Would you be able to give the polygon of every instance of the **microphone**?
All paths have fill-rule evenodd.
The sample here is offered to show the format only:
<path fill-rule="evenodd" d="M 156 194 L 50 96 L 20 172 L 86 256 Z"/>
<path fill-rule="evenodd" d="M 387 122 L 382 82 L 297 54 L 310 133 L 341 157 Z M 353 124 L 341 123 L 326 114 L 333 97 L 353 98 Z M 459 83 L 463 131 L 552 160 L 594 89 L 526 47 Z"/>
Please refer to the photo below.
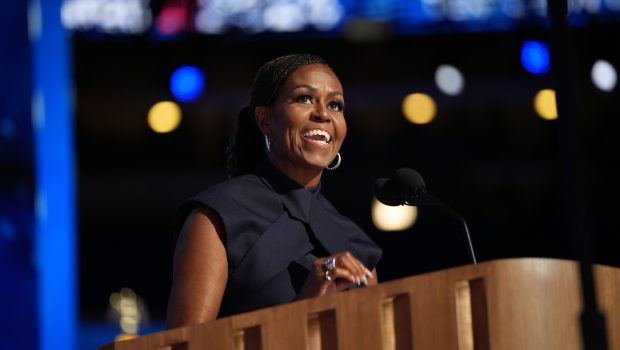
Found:
<path fill-rule="evenodd" d="M 395 185 L 393 180 L 389 178 L 380 178 L 375 181 L 374 190 L 375 197 L 382 203 L 389 206 L 395 206 L 402 205 L 405 203 L 401 198 L 401 194 Z"/>
<path fill-rule="evenodd" d="M 462 225 L 464 235 L 467 241 L 469 255 L 473 263 L 477 263 L 467 224 L 463 216 L 426 191 L 425 183 L 421 175 L 415 170 L 408 168 L 401 168 L 397 170 L 392 178 L 380 178 L 375 181 L 374 189 L 375 197 L 382 203 L 389 206 L 408 205 L 415 206 L 438 205 L 448 212 L 454 218 L 460 221 Z"/>
<path fill-rule="evenodd" d="M 382 203 L 389 206 L 408 205 L 420 205 L 421 201 L 423 205 L 437 204 L 427 200 L 426 190 L 424 181 L 419 173 L 414 170 L 406 168 L 402 168 L 397 170 L 394 178 L 381 178 L 375 181 L 374 193 L 378 200 Z"/>

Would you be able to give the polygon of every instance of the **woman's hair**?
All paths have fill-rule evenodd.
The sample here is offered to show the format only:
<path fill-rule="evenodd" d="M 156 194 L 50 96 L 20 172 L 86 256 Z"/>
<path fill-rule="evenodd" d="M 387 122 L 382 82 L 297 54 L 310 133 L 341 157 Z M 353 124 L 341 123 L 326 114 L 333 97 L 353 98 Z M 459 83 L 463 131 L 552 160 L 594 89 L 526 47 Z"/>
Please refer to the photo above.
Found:
<path fill-rule="evenodd" d="M 227 169 L 229 177 L 234 177 L 251 172 L 265 159 L 264 144 L 263 136 L 256 123 L 254 114 L 256 106 L 272 106 L 277 98 L 280 88 L 289 75 L 301 67 L 312 64 L 319 64 L 329 67 L 325 60 L 321 57 L 309 54 L 290 54 L 273 59 L 263 65 L 257 72 L 251 89 L 249 105 L 241 109 L 237 117 L 237 126 L 226 151 L 227 161 Z"/>

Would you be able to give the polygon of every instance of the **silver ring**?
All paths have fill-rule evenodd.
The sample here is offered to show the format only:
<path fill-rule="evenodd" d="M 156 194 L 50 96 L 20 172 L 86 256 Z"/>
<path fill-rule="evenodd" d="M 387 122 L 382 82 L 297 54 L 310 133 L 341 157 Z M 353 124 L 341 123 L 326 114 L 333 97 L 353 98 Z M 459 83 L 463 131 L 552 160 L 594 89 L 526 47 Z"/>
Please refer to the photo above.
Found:
<path fill-rule="evenodd" d="M 324 264 L 324 268 L 327 270 L 331 271 L 335 269 L 336 265 L 336 258 L 333 256 L 329 256 L 331 257 L 328 257 Z"/>
<path fill-rule="evenodd" d="M 328 270 L 326 269 L 324 273 L 324 279 L 331 282 L 332 278 L 331 274 L 332 270 Z"/>
<path fill-rule="evenodd" d="M 336 258 L 333 256 L 329 256 L 326 260 L 323 265 L 322 268 L 324 272 L 324 276 L 325 280 L 330 281 L 333 279 L 332 273 L 334 270 L 336 266 Z"/>

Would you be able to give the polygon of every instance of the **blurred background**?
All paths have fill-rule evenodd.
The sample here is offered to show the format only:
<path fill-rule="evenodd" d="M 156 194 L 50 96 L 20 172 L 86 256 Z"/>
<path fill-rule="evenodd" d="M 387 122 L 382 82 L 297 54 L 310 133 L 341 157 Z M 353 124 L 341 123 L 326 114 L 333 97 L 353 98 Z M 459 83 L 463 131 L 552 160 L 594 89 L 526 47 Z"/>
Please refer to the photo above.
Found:
<path fill-rule="evenodd" d="M 247 103 L 250 84 L 258 67 L 271 58 L 296 51 L 322 55 L 338 75 L 345 89 L 348 135 L 342 150 L 342 167 L 323 176 L 323 193 L 341 212 L 356 221 L 385 251 L 377 270 L 381 281 L 468 264 L 470 260 L 460 222 L 440 207 L 384 207 L 373 198 L 373 183 L 403 167 L 414 168 L 424 176 L 428 191 L 466 218 L 478 261 L 518 257 L 578 258 L 578 248 L 571 241 L 571 168 L 566 166 L 572 146 L 580 150 L 578 183 L 585 194 L 578 206 L 584 210 L 594 263 L 620 267 L 618 214 L 620 193 L 617 184 L 620 143 L 618 139 L 620 107 L 617 79 L 620 55 L 620 0 L 570 0 L 568 22 L 575 49 L 569 58 L 554 54 L 554 38 L 545 0 L 44 0 L 29 2 L 9 1 L 1 19 L 0 96 L 0 273 L 6 286 L 1 292 L 0 335 L 9 349 L 94 349 L 121 336 L 141 335 L 163 329 L 171 272 L 175 211 L 183 200 L 226 178 L 224 153 L 238 111 Z M 558 66 L 573 59 L 575 64 L 569 66 L 577 92 L 574 124 L 577 144 L 567 146 L 557 111 Z M 63 347 L 57 347 L 59 334 L 65 336 Z"/>

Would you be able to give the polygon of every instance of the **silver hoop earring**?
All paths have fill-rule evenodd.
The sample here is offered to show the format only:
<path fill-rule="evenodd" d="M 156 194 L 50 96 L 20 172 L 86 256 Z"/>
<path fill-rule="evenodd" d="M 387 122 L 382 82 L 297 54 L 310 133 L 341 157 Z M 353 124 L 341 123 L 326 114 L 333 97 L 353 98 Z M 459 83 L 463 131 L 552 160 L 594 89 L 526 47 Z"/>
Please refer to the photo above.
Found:
<path fill-rule="evenodd" d="M 341 162 L 341 156 L 339 152 L 337 154 L 337 160 L 335 165 L 330 167 L 329 165 L 326 169 L 331 171 L 335 170 L 340 166 Z"/>
<path fill-rule="evenodd" d="M 266 134 L 264 134 L 264 136 L 265 150 L 267 154 L 271 152 L 271 148 L 272 142 L 271 138 Z"/>

